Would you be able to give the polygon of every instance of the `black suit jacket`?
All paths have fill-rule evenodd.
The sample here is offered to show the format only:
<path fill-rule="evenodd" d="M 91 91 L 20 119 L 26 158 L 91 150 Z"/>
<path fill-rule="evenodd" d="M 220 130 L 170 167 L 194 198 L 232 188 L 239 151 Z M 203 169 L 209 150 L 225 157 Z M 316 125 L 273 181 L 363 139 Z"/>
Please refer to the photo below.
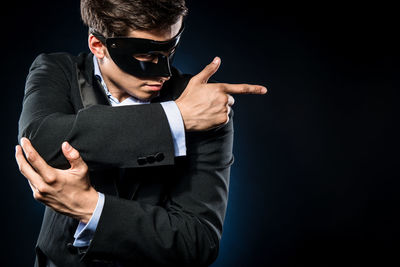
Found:
<path fill-rule="evenodd" d="M 217 257 L 227 203 L 230 167 L 232 163 L 233 127 L 232 120 L 227 124 L 209 131 L 186 133 L 187 156 L 175 158 L 172 137 L 166 116 L 159 102 L 176 99 L 182 93 L 191 77 L 180 73 L 174 68 L 172 78 L 166 82 L 159 97 L 153 99 L 151 104 L 119 107 L 111 107 L 102 89 L 94 77 L 92 54 L 81 54 L 77 57 L 64 53 L 38 55 L 31 67 L 27 79 L 22 111 L 19 123 L 19 139 L 23 136 L 28 137 L 44 159 L 52 166 L 60 168 L 70 167 L 60 149 L 62 142 L 66 140 L 79 150 L 90 169 L 90 180 L 96 190 L 105 194 L 105 203 L 94 238 L 88 248 L 78 249 L 72 245 L 78 221 L 46 208 L 36 248 L 37 256 L 37 265 L 42 266 L 46 256 L 58 266 L 95 266 L 99 263 L 119 262 L 126 266 L 150 266 L 157 265 L 186 266 L 206 266 L 213 262 Z M 121 182 L 120 175 L 122 169 L 126 172 Z"/>

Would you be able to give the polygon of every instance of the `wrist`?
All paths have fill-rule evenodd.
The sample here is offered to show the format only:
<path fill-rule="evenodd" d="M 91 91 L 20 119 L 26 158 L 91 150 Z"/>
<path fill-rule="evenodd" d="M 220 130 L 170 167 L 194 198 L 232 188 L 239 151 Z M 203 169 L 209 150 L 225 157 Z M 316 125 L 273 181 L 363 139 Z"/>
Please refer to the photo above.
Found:
<path fill-rule="evenodd" d="M 95 209 L 96 208 L 99 197 L 98 193 L 92 186 L 88 191 L 81 195 L 78 205 L 80 206 L 79 211 L 77 215 L 77 219 L 81 221 L 83 223 L 87 224 L 91 218 Z"/>
<path fill-rule="evenodd" d="M 192 130 L 192 126 L 189 119 L 188 118 L 187 114 L 191 114 L 186 112 L 185 105 L 181 103 L 179 99 L 177 99 L 176 101 L 175 99 L 175 104 L 176 104 L 180 112 L 182 119 L 184 127 L 184 130 L 187 132 Z"/>

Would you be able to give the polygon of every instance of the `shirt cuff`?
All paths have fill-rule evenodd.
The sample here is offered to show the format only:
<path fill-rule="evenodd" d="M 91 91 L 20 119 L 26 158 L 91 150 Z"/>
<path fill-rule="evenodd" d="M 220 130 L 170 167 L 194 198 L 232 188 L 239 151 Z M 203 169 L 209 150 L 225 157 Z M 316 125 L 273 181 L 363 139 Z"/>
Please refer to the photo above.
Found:
<path fill-rule="evenodd" d="M 178 107 L 174 101 L 169 101 L 163 102 L 161 104 L 167 117 L 170 127 L 173 139 L 175 154 L 176 157 L 181 156 L 186 156 L 186 147 L 185 132 L 183 120 L 180 111 Z"/>
<path fill-rule="evenodd" d="M 79 223 L 74 235 L 75 240 L 73 244 L 76 247 L 85 247 L 90 245 L 91 240 L 92 240 L 99 221 L 104 205 L 104 194 L 98 192 L 99 197 L 98 200 L 96 207 L 91 218 L 87 224 L 80 222 Z"/>

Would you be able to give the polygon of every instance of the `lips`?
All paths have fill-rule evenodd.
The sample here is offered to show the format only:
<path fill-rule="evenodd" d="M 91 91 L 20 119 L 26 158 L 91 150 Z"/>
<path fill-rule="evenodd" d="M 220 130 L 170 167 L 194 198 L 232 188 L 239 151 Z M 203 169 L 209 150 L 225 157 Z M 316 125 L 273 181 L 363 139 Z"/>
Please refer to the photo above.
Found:
<path fill-rule="evenodd" d="M 155 83 L 153 84 L 145 84 L 145 88 L 146 86 L 149 90 L 153 91 L 157 91 L 161 90 L 161 89 L 163 85 L 164 84 Z"/>

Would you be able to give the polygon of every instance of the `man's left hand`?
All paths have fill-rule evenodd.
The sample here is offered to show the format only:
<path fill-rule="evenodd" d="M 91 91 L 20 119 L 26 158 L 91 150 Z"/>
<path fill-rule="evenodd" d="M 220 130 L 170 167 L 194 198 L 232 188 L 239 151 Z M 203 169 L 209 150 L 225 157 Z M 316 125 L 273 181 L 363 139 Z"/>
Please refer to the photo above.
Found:
<path fill-rule="evenodd" d="M 62 145 L 62 152 L 71 165 L 69 169 L 65 170 L 53 168 L 47 164 L 34 148 L 31 143 L 27 138 L 21 138 L 21 145 L 16 145 L 16 152 L 15 156 L 21 173 L 27 178 L 33 192 L 33 197 L 38 201 L 43 203 L 56 211 L 86 223 L 89 221 L 96 206 L 98 199 L 98 192 L 91 186 L 88 172 L 88 168 L 86 164 L 80 156 L 78 151 L 72 147 L 69 143 L 65 142 Z M 26 160 L 23 154 L 23 151 L 26 156 Z"/>

